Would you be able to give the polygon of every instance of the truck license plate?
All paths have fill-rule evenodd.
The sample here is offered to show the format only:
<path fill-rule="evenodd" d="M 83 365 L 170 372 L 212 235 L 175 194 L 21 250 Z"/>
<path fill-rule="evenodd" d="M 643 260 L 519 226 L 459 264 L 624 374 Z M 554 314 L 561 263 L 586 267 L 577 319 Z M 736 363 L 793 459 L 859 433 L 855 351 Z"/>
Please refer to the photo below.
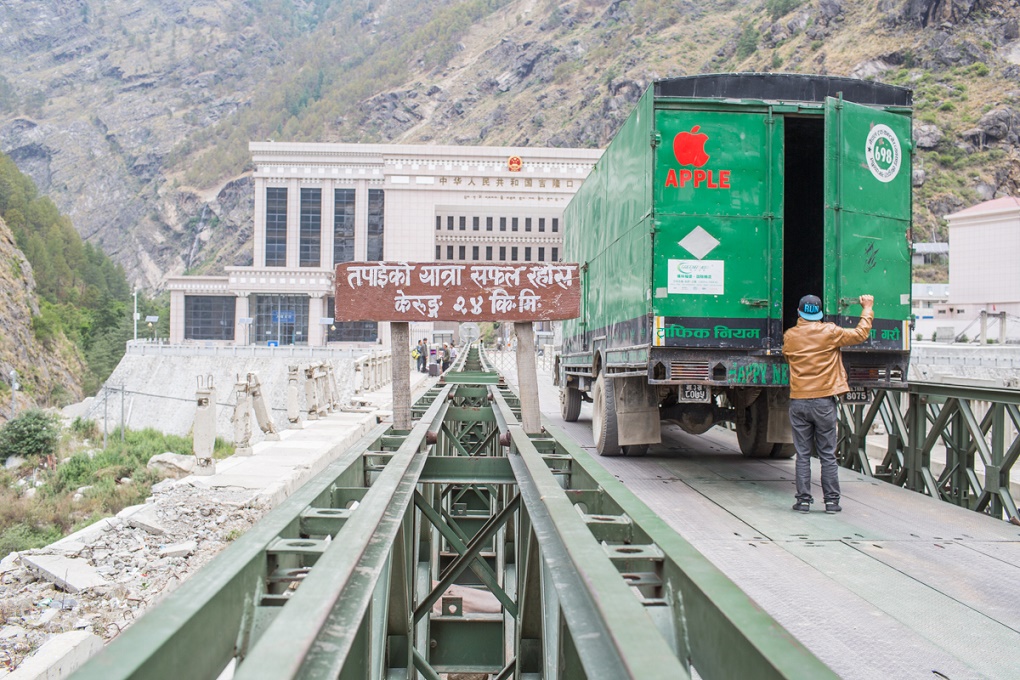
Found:
<path fill-rule="evenodd" d="M 710 390 L 706 385 L 696 384 L 680 384 L 680 402 L 697 402 L 706 403 L 710 401 Z"/>
<path fill-rule="evenodd" d="M 859 386 L 850 386 L 849 391 L 843 395 L 843 399 L 844 403 L 853 404 L 862 404 L 871 403 L 873 399 L 872 391 L 867 388 Z"/>

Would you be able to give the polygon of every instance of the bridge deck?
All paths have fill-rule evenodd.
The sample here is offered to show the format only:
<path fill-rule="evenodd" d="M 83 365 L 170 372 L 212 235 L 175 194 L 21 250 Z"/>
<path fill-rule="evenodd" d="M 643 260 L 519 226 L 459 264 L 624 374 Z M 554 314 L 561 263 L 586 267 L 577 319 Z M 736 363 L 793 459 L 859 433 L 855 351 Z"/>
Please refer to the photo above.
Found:
<path fill-rule="evenodd" d="M 820 489 L 816 487 L 817 502 L 810 514 L 792 513 L 794 461 L 749 460 L 737 453 L 735 438 L 718 429 L 697 438 L 672 427 L 664 429 L 664 443 L 642 458 L 596 458 L 834 671 L 847 678 L 932 677 L 964 678 L 1020 676 L 1020 528 L 841 468 L 843 513 L 827 516 L 820 507 Z M 562 423 L 545 389 L 541 398 L 551 425 L 559 426 L 593 454 L 587 404 L 578 423 Z M 813 473 L 818 484 L 818 462 L 814 461 Z"/>

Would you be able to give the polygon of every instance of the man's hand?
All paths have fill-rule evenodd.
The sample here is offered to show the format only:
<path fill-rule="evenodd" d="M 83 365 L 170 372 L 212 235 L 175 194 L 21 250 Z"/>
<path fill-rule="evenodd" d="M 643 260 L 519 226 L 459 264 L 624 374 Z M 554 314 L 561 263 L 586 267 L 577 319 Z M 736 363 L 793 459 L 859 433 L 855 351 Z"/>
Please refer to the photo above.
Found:
<path fill-rule="evenodd" d="M 865 309 L 869 309 L 873 307 L 874 297 L 871 295 L 861 295 L 859 299 L 861 306 Z"/>

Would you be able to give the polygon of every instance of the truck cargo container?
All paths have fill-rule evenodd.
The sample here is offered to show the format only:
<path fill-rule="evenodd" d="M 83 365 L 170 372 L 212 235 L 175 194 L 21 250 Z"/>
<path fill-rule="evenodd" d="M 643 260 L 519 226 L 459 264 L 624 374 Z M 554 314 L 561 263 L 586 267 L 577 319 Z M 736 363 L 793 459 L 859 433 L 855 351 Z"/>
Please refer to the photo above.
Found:
<path fill-rule="evenodd" d="M 581 316 L 565 323 L 555 372 L 564 420 L 577 420 L 583 400 L 593 402 L 593 432 L 599 454 L 641 454 L 660 439 L 660 422 L 672 422 L 697 435 L 722 422 L 733 422 L 742 453 L 754 457 L 793 455 L 788 415 L 790 373 L 782 355 L 783 331 L 796 323 L 798 300 L 807 293 L 821 296 L 826 320 L 848 327 L 858 322 L 860 294 L 874 294 L 875 321 L 869 341 L 842 351 L 852 390 L 844 399 L 868 399 L 871 389 L 905 388 L 910 343 L 911 92 L 904 88 L 845 78 L 783 74 L 720 74 L 658 80 L 646 91 L 564 213 L 564 261 L 581 263 Z"/>

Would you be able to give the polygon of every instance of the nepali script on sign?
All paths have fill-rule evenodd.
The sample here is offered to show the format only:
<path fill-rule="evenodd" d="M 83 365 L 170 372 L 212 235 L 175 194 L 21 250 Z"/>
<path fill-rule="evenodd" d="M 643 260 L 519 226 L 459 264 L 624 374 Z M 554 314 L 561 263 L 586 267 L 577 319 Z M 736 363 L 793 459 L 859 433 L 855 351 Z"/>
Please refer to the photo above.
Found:
<path fill-rule="evenodd" d="M 580 291 L 577 264 L 482 265 L 478 264 L 377 262 L 337 264 L 336 273 L 336 300 L 334 317 L 336 321 L 524 321 L 569 319 L 579 315 Z"/>

